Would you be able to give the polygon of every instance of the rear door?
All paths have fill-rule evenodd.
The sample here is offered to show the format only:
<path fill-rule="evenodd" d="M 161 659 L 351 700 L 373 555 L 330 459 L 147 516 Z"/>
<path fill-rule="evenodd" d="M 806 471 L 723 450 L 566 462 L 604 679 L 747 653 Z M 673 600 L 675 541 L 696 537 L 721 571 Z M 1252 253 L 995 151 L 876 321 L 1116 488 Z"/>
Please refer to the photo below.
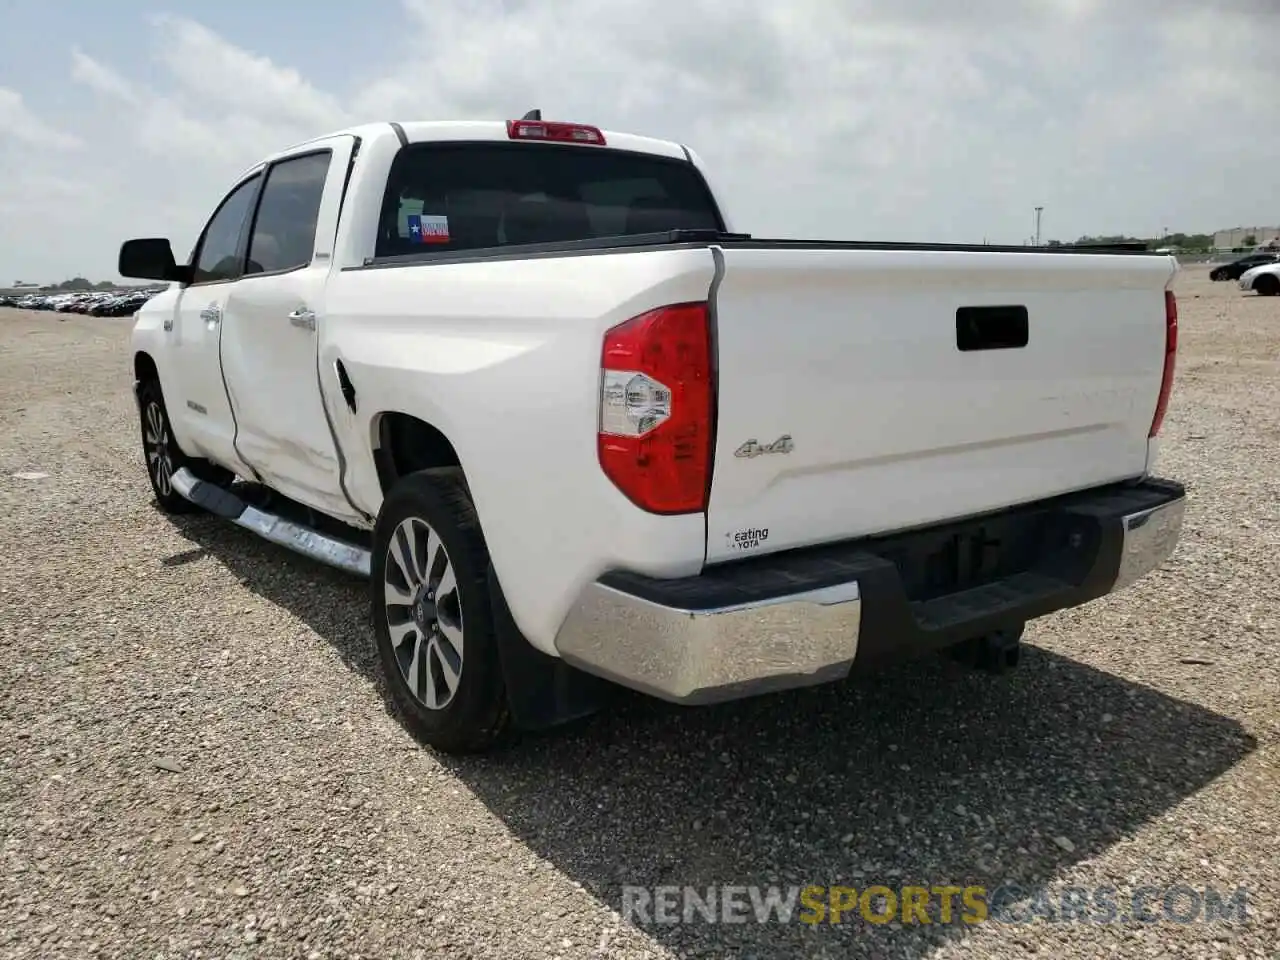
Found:
<path fill-rule="evenodd" d="M 177 376 L 173 383 L 163 383 L 169 415 L 180 433 L 194 449 L 190 451 L 234 468 L 242 464 L 235 448 L 235 421 L 222 376 L 219 356 L 227 298 L 240 275 L 248 223 L 261 182 L 260 171 L 244 179 L 233 188 L 215 210 L 197 242 L 192 258 L 193 282 L 182 288 L 177 297 L 169 335 Z"/>
<path fill-rule="evenodd" d="M 723 275 L 716 296 L 718 367 L 717 445 L 708 515 L 708 560 L 713 561 L 934 523 L 1142 475 L 1146 470 L 1149 430 L 1162 382 L 1165 329 L 1164 290 L 1175 269 L 1171 258 L 1136 256 L 744 247 L 723 249 Z"/>
<path fill-rule="evenodd" d="M 338 456 L 321 393 L 317 329 L 323 321 L 325 288 L 329 275 L 338 214 L 355 137 L 343 136 L 309 144 L 306 151 L 276 159 L 268 167 L 248 240 L 246 272 L 230 293 L 225 310 L 222 363 L 238 424 L 237 447 L 266 483 L 287 496 L 336 516 L 353 513 L 340 487 Z"/>

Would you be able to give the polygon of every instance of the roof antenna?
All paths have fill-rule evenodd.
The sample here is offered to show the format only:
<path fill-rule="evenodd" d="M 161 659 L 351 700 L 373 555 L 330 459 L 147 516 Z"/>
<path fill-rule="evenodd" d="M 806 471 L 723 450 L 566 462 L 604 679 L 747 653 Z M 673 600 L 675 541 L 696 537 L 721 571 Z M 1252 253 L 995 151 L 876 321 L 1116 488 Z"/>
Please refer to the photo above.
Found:
<path fill-rule="evenodd" d="M 528 111 L 521 119 L 525 121 L 541 121 L 542 118 L 540 109 L 535 109 Z"/>

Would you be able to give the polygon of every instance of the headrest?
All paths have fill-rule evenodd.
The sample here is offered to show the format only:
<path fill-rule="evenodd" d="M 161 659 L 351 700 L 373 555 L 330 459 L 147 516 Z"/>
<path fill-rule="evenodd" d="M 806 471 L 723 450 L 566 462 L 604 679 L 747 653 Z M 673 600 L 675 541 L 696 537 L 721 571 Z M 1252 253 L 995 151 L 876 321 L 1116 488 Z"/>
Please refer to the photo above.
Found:
<path fill-rule="evenodd" d="M 281 258 L 281 245 L 272 234 L 264 233 L 255 233 L 252 239 L 248 260 L 247 272 L 253 273 L 276 268 Z"/>
<path fill-rule="evenodd" d="M 629 207 L 624 230 L 625 234 L 643 234 L 668 231 L 682 227 L 683 212 L 672 208 L 665 199 L 651 196 L 638 198 Z"/>
<path fill-rule="evenodd" d="M 523 198 L 507 206 L 503 220 L 505 241 L 507 244 L 552 242 L 585 239 L 592 235 L 590 221 L 582 204 L 556 199 Z"/>

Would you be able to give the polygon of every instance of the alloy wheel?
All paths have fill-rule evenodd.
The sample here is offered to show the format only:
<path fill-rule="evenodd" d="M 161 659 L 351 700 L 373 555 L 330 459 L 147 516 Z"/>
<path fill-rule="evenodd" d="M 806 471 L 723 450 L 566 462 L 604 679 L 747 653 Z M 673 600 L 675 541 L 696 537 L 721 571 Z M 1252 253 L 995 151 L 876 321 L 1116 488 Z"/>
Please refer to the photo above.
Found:
<path fill-rule="evenodd" d="M 143 432 L 144 446 L 150 473 L 160 495 L 166 498 L 172 491 L 172 478 L 174 467 L 170 448 L 168 427 L 164 412 L 157 401 L 151 399 L 145 408 Z"/>
<path fill-rule="evenodd" d="M 441 538 L 425 521 L 417 517 L 408 517 L 398 525 L 388 544 L 384 580 L 384 605 L 391 642 L 401 674 L 414 698 L 429 710 L 442 710 L 451 703 L 459 687 L 464 659 L 464 629 L 459 591 L 454 568 Z"/>

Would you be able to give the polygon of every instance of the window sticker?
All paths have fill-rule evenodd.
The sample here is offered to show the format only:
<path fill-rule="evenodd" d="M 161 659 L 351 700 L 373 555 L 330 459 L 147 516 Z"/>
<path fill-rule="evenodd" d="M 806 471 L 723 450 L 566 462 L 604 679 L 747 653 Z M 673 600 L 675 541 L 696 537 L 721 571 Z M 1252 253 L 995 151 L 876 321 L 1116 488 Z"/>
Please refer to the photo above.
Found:
<path fill-rule="evenodd" d="M 415 243 L 438 244 L 448 244 L 450 239 L 447 215 L 410 214 L 407 219 L 410 239 Z"/>

